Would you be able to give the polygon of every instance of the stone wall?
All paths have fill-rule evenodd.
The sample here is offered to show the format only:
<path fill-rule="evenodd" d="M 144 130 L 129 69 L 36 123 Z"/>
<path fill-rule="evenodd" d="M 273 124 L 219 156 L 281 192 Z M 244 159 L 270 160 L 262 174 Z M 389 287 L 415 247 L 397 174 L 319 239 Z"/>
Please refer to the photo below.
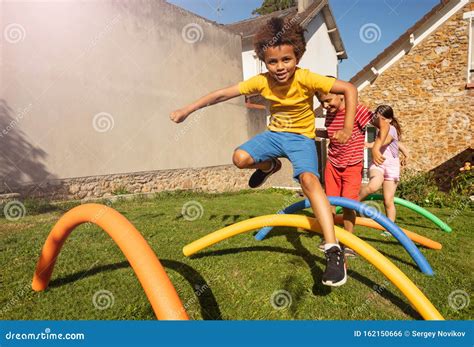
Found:
<path fill-rule="evenodd" d="M 466 89 L 469 35 L 469 20 L 462 19 L 463 13 L 472 10 L 472 4 L 468 4 L 454 15 L 407 54 L 384 72 L 369 86 L 360 91 L 360 100 L 374 109 L 379 104 L 387 104 L 393 107 L 402 127 L 402 141 L 411 149 L 411 157 L 405 168 L 421 171 L 427 171 L 442 167 L 445 172 L 440 174 L 453 173 L 464 160 L 472 160 L 474 100 L 474 89 Z M 464 153 L 452 166 L 442 165 L 457 155 Z"/>
<path fill-rule="evenodd" d="M 214 167 L 183 169 L 177 169 L 95 176 L 50 180 L 24 185 L 6 186 L 4 191 L 0 191 L 0 204 L 10 200 L 30 198 L 37 199 L 44 199 L 53 201 L 70 200 L 84 200 L 106 198 L 116 195 L 157 193 L 162 191 L 187 190 L 218 193 L 248 189 L 248 181 L 254 170 L 241 170 L 232 165 L 223 165 Z M 283 166 L 281 170 L 269 178 L 261 188 L 282 187 L 299 188 L 299 184 L 292 179 L 293 171 L 292 165 L 287 159 L 281 158 Z"/>
<path fill-rule="evenodd" d="M 214 167 L 187 169 L 177 169 L 121 174 L 73 178 L 56 180 L 51 180 L 36 184 L 24 185 L 9 187 L 12 193 L 0 194 L 0 202 L 15 199 L 21 200 L 26 198 L 45 199 L 54 201 L 67 200 L 85 200 L 110 197 L 114 195 L 155 193 L 164 191 L 187 190 L 218 193 L 248 189 L 248 181 L 254 170 L 241 170 L 232 165 L 223 165 Z M 283 166 L 282 170 L 269 178 L 261 188 L 264 189 L 276 186 L 300 187 L 297 183 L 292 180 L 292 167 L 288 160 L 282 158 Z"/>
<path fill-rule="evenodd" d="M 104 198 L 119 194 L 134 194 L 178 190 L 190 190 L 210 192 L 218 192 L 235 191 L 248 188 L 247 182 L 251 172 L 250 170 L 240 170 L 230 165 L 192 169 L 180 169 L 153 171 L 128 174 L 120 174 L 74 178 L 58 180 L 52 180 L 36 185 L 26 185 L 11 187 L 14 192 L 19 193 L 19 198 L 38 198 L 52 200 L 85 200 L 93 198 Z M 266 183 L 267 188 L 270 183 Z"/>

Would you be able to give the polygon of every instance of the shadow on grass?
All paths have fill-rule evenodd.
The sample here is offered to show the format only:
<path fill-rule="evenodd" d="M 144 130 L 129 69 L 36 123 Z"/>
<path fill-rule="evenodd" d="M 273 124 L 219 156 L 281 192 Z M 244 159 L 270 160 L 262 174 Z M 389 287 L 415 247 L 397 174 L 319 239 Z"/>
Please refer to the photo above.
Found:
<path fill-rule="evenodd" d="M 323 273 L 322 269 L 318 265 L 317 267 L 317 262 L 321 263 L 324 265 L 326 264 L 323 252 L 321 252 L 322 257 L 315 256 L 306 248 L 302 244 L 300 236 L 294 232 L 285 232 L 284 234 L 287 240 L 295 249 L 297 254 L 305 261 L 309 268 L 314 282 L 312 289 L 313 295 L 319 296 L 323 296 L 327 295 L 331 292 L 331 288 L 327 286 L 323 285 L 321 281 Z M 313 238 L 317 234 L 308 234 L 303 237 Z"/>
<path fill-rule="evenodd" d="M 401 246 L 400 242 L 396 241 L 389 241 L 392 240 L 397 240 L 393 237 L 388 237 L 387 236 L 388 240 L 374 239 L 375 238 L 363 237 L 359 236 L 359 238 L 365 241 L 368 241 L 376 243 L 391 245 L 395 245 L 395 246 L 399 245 Z M 434 249 L 427 247 L 423 245 L 417 244 L 419 243 L 414 242 L 417 248 L 419 249 L 423 249 L 435 251 Z"/>
<path fill-rule="evenodd" d="M 399 227 L 411 230 L 411 227 L 415 227 L 428 230 L 440 230 L 441 232 L 441 229 L 437 227 L 437 226 L 433 224 L 433 226 L 429 226 L 415 223 L 410 221 L 405 221 L 401 220 L 396 223 Z"/>
<path fill-rule="evenodd" d="M 214 220 L 220 218 L 221 222 L 228 222 L 221 227 L 228 227 L 226 226 L 232 225 L 240 221 L 242 221 L 256 217 L 255 215 L 239 215 L 241 214 L 231 215 L 227 214 L 221 215 L 211 214 L 208 220 Z M 174 221 L 178 221 L 186 219 L 184 218 L 186 217 L 182 214 L 178 214 L 174 219 Z"/>
<path fill-rule="evenodd" d="M 385 251 L 378 249 L 376 250 L 386 257 L 411 267 L 416 270 L 421 271 L 419 267 L 414 262 L 410 262 L 403 259 L 394 255 L 390 254 Z M 369 241 L 379 243 L 392 244 L 396 246 L 403 247 L 400 243 L 396 241 L 394 242 L 375 239 L 363 237 L 360 238 L 365 241 Z M 420 245 L 415 245 L 418 247 L 416 248 L 431 249 Z M 408 253 L 405 248 L 404 250 L 408 255 Z"/>
<path fill-rule="evenodd" d="M 393 237 L 388 237 L 385 239 L 377 239 L 364 236 L 356 235 L 357 236 L 361 239 L 367 242 L 368 241 L 377 243 L 382 244 L 391 245 L 395 246 L 401 244 Z"/>
<path fill-rule="evenodd" d="M 188 265 L 174 260 L 164 259 L 160 259 L 161 264 L 166 268 L 174 270 L 186 279 L 193 289 L 196 295 L 195 298 L 199 303 L 202 316 L 204 320 L 222 320 L 220 309 L 212 290 L 203 277 L 195 269 Z M 49 287 L 53 288 L 58 287 L 75 282 L 83 278 L 93 276 L 96 274 L 113 271 L 120 269 L 131 267 L 127 260 L 117 263 L 97 266 L 90 269 L 77 272 L 51 281 Z M 185 306 L 195 300 L 189 299 L 187 303 L 183 303 Z"/>
<path fill-rule="evenodd" d="M 223 226 L 228 226 L 234 224 L 240 220 L 241 221 L 257 217 L 254 215 L 238 215 L 240 214 L 234 215 L 228 215 L 230 214 L 220 215 L 213 214 L 209 216 L 209 220 L 213 220 L 219 218 L 220 216 L 221 222 L 226 222 L 228 223 Z"/>
<path fill-rule="evenodd" d="M 292 255 L 300 257 L 305 261 L 309 268 L 313 278 L 314 284 L 312 289 L 313 295 L 320 296 L 328 295 L 331 291 L 331 287 L 325 286 L 321 283 L 322 273 L 322 269 L 325 265 L 325 258 L 314 255 L 301 244 L 300 235 L 293 233 L 286 235 L 288 242 L 295 248 L 294 250 L 281 247 L 269 246 L 255 246 L 243 248 L 232 248 L 223 250 L 202 252 L 191 257 L 197 259 L 212 256 L 221 256 L 246 252 L 272 252 Z M 378 294 L 396 306 L 406 314 L 414 319 L 422 319 L 419 313 L 403 300 L 391 292 L 387 289 Z M 351 270 L 348 274 L 349 276 L 365 285 L 372 290 L 379 285 L 358 272 Z"/>
<path fill-rule="evenodd" d="M 141 214 L 136 217 L 138 219 L 153 219 L 165 216 L 165 213 L 149 213 L 147 214 Z"/>
<path fill-rule="evenodd" d="M 190 266 L 184 263 L 168 259 L 160 259 L 160 261 L 164 267 L 174 270 L 184 277 L 193 288 L 201 309 L 201 314 L 204 320 L 222 320 L 222 317 L 219 306 L 213 293 L 211 288 L 202 275 Z"/>
<path fill-rule="evenodd" d="M 290 231 L 291 229 L 284 227 L 276 227 L 266 236 L 265 240 L 271 239 L 273 237 L 278 237 L 285 236 L 290 243 L 291 243 L 289 238 L 296 237 L 302 236 L 311 238 L 317 236 L 321 238 L 320 234 L 315 233 L 311 232 L 303 233 L 298 234 Z M 419 270 L 418 266 L 401 258 L 396 256 L 377 249 L 378 251 L 386 257 L 404 264 L 412 267 L 417 270 Z M 369 241 L 378 243 L 391 245 L 398 246 L 402 247 L 398 241 L 388 241 L 358 236 L 361 239 L 365 241 Z M 416 245 L 420 248 L 429 249 L 429 248 L 420 245 Z M 296 250 L 298 245 L 292 243 Z M 257 235 L 254 232 L 253 236 Z"/>

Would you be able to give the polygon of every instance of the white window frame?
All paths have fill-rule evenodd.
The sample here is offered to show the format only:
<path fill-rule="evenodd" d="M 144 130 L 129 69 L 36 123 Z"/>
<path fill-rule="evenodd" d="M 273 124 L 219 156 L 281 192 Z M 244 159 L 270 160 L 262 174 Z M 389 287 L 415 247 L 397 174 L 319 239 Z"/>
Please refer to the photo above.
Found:
<path fill-rule="evenodd" d="M 370 161 L 369 160 L 369 151 L 372 149 L 367 148 L 366 149 L 364 145 L 364 150 L 363 169 L 366 174 L 367 174 L 367 178 L 363 176 L 363 183 L 368 183 L 370 175 L 369 174 Z M 371 132 L 372 130 L 370 129 L 375 129 L 374 125 L 368 124 L 367 129 L 365 133 L 365 142 L 369 142 L 369 128 Z"/>
<path fill-rule="evenodd" d="M 468 30 L 469 30 L 468 43 L 468 54 L 467 75 L 467 83 L 474 83 L 474 65 L 472 61 L 473 49 L 474 49 L 473 44 L 473 38 L 474 32 L 473 34 L 474 15 L 474 11 L 470 11 L 463 14 L 463 19 L 469 19 Z"/>
<path fill-rule="evenodd" d="M 255 61 L 255 68 L 256 74 L 259 74 L 263 72 L 263 65 L 261 61 L 256 54 L 257 53 L 253 53 L 252 55 Z"/>

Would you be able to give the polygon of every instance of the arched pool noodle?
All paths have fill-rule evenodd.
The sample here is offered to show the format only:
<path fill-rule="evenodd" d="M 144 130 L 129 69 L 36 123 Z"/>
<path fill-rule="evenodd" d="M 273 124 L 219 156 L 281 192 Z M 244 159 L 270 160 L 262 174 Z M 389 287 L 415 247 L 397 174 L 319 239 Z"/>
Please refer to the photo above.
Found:
<path fill-rule="evenodd" d="M 440 243 L 415 233 L 403 228 L 400 229 L 414 242 L 425 247 L 435 250 L 441 250 L 442 246 Z M 360 217 L 356 217 L 355 224 L 359 226 L 364 226 L 372 229 L 385 230 L 385 229 L 372 219 Z M 334 220 L 334 224 L 343 225 L 343 216 L 339 214 L 335 216 Z"/>
<path fill-rule="evenodd" d="M 411 256 L 422 272 L 428 275 L 435 275 L 431 267 L 425 258 L 410 239 L 406 236 L 400 228 L 385 216 L 374 208 L 349 199 L 338 197 L 328 197 L 330 204 L 336 206 L 340 206 L 352 209 L 374 220 L 388 231 L 398 240 Z M 306 199 L 289 206 L 283 210 L 278 212 L 278 214 L 289 214 L 310 207 L 310 203 L 308 199 Z M 267 227 L 260 230 L 255 237 L 258 240 L 262 240 L 272 228 Z"/>
<path fill-rule="evenodd" d="M 443 249 L 440 243 L 405 229 L 400 228 L 411 240 L 425 247 L 437 250 Z M 303 200 L 293 205 L 290 206 L 285 209 L 278 212 L 278 214 L 290 214 L 309 207 L 309 202 Z M 374 221 L 370 219 L 357 217 L 356 220 L 356 225 L 364 226 L 381 230 L 386 230 Z M 264 227 L 259 231 L 255 237 L 259 241 L 263 239 L 273 227 Z M 339 223 L 342 215 L 337 215 L 335 219 L 335 223 Z"/>
<path fill-rule="evenodd" d="M 339 227 L 335 227 L 336 236 L 340 241 L 353 249 L 363 258 L 373 265 L 387 277 L 403 294 L 424 319 L 435 320 L 442 320 L 444 319 L 436 308 L 413 282 L 396 266 L 373 247 L 363 240 Z M 276 226 L 297 227 L 321 233 L 319 224 L 315 218 L 299 215 L 268 215 L 254 218 L 239 222 L 209 234 L 187 245 L 183 249 L 184 256 L 190 256 L 202 250 L 219 242 L 242 233 L 257 229 L 266 226 Z"/>
<path fill-rule="evenodd" d="M 444 222 L 436 216 L 427 210 L 407 200 L 402 199 L 397 197 L 394 198 L 394 203 L 399 205 L 410 209 L 416 212 L 431 221 L 445 232 L 451 232 L 452 228 L 450 227 Z M 383 200 L 383 195 L 379 194 L 371 194 L 364 200 Z"/>
<path fill-rule="evenodd" d="M 282 210 L 278 211 L 277 214 L 292 214 L 310 207 L 310 203 L 308 199 L 305 199 L 288 206 Z M 267 235 L 273 228 L 272 226 L 265 226 L 259 230 L 255 236 L 255 239 L 259 241 L 263 240 Z"/>
<path fill-rule="evenodd" d="M 115 210 L 107 206 L 98 204 L 85 204 L 76 207 L 64 214 L 52 229 L 43 246 L 32 281 L 32 288 L 36 291 L 41 291 L 47 288 L 53 271 L 56 260 L 65 241 L 72 231 L 79 225 L 86 222 L 94 223 L 106 231 L 119 247 L 132 267 L 144 290 L 158 319 L 171 320 L 189 320 L 188 316 L 174 287 L 157 257 L 144 238 L 137 230 L 125 217 Z"/>
<path fill-rule="evenodd" d="M 431 221 L 441 229 L 446 232 L 451 232 L 452 228 L 436 216 L 427 210 L 407 200 L 402 199 L 395 196 L 394 201 L 395 205 L 396 204 L 410 209 Z M 383 200 L 383 195 L 379 194 L 372 194 L 365 198 L 365 200 Z M 336 213 L 342 213 L 342 208 L 337 206 Z"/>

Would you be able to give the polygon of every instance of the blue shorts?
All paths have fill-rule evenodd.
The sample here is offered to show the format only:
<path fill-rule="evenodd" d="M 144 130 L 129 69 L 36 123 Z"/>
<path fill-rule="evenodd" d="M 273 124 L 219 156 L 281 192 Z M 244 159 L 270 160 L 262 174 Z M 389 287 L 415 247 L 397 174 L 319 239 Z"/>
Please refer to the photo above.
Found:
<path fill-rule="evenodd" d="M 300 134 L 285 132 L 274 132 L 268 130 L 257 135 L 239 147 L 237 148 L 247 152 L 254 160 L 257 163 L 268 160 L 272 158 L 283 157 L 289 159 L 293 166 L 293 178 L 298 181 L 301 174 L 305 172 L 311 172 L 319 178 L 318 167 L 318 160 L 315 140 Z"/>

